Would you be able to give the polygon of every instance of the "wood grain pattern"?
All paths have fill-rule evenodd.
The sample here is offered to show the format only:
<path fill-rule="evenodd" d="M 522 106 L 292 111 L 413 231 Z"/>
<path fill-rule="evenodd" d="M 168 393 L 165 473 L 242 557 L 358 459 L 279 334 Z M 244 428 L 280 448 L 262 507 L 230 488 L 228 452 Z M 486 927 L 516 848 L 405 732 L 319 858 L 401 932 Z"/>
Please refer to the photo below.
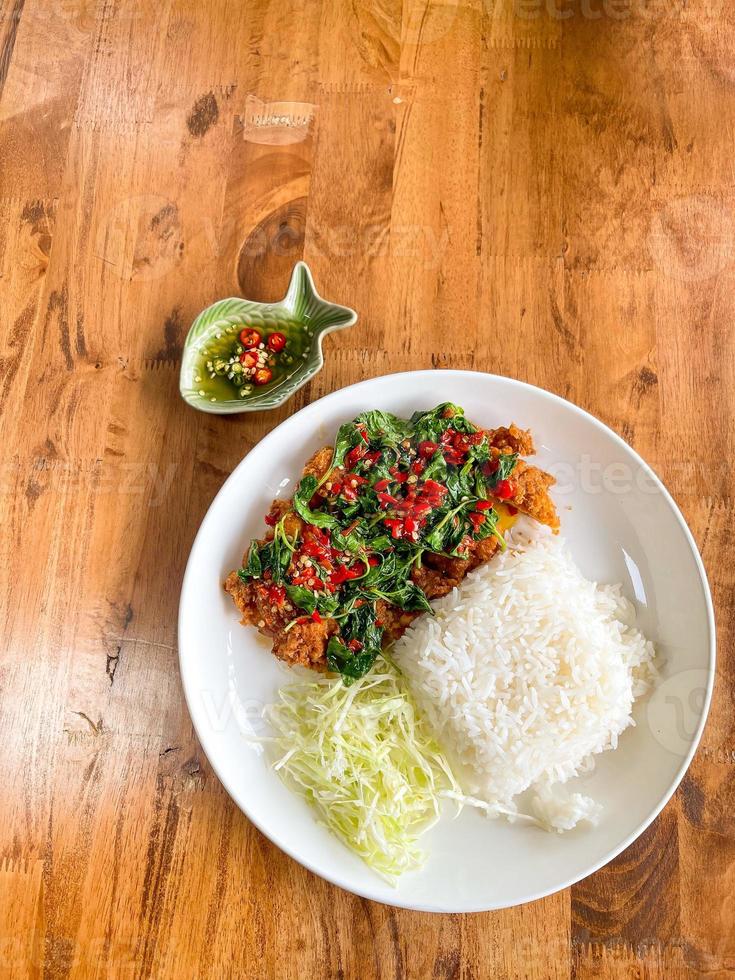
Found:
<path fill-rule="evenodd" d="M 207 0 L 0 0 L 0 356 L 2 467 L 0 726 L 4 781 L 0 801 L 0 974 L 4 977 L 84 977 L 677 978 L 730 976 L 735 970 L 735 726 L 733 459 L 735 455 L 735 197 L 731 172 L 735 119 L 735 13 L 725 0 L 557 0 L 355 0 Z M 703 551 L 718 610 L 720 653 L 716 694 L 704 743 L 679 793 L 645 835 L 611 865 L 568 891 L 529 906 L 496 914 L 438 917 L 381 907 L 337 891 L 281 854 L 234 808 L 203 757 L 189 722 L 177 673 L 175 623 L 180 579 L 195 530 L 215 492 L 242 455 L 274 425 L 311 399 L 365 377 L 433 364 L 510 374 L 561 393 L 601 417 L 644 454 L 672 488 Z M 323 293 L 360 310 L 359 327 L 329 339 L 326 369 L 285 408 L 259 416 L 223 419 L 195 414 L 177 398 L 177 370 L 183 337 L 196 312 L 217 298 L 242 291 L 259 300 L 281 295 L 291 263 L 303 255 Z M 252 100 L 305 103 L 313 118 L 299 139 L 272 142 L 252 119 Z"/>

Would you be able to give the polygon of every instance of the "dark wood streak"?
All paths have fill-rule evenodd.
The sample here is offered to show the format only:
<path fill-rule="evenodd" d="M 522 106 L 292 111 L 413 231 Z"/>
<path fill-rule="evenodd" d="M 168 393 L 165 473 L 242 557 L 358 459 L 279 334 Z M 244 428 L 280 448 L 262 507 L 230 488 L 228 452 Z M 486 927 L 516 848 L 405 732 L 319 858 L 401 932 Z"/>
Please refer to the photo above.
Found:
<path fill-rule="evenodd" d="M 679 933 L 679 907 L 672 899 L 679 891 L 678 826 L 674 807 L 665 810 L 638 840 L 592 879 L 587 879 L 572 887 L 572 941 L 584 942 L 594 939 L 606 940 L 615 935 L 628 941 L 642 937 L 666 942 Z"/>
<path fill-rule="evenodd" d="M 176 796 L 165 788 L 163 780 L 160 776 L 157 782 L 157 793 L 155 811 L 155 824 L 150 831 L 141 901 L 141 914 L 148 924 L 141 947 L 136 950 L 137 970 L 135 975 L 145 979 L 150 976 L 160 927 L 164 900 L 167 889 L 180 815 Z M 165 793 L 168 797 L 164 811 L 163 798 Z"/>
<path fill-rule="evenodd" d="M 11 62 L 16 42 L 18 28 L 25 4 L 25 0 L 15 0 L 12 10 L 8 19 L 9 25 L 0 54 L 0 99 L 1 99 Z"/>

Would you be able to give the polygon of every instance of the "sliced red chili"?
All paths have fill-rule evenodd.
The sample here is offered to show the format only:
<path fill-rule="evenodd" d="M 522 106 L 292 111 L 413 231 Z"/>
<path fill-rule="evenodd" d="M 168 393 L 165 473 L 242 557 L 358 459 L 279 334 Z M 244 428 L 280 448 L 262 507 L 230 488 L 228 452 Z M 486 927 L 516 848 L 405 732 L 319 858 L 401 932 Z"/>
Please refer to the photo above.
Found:
<path fill-rule="evenodd" d="M 275 526 L 278 522 L 278 518 L 270 513 L 265 516 L 265 523 L 269 526 Z"/>
<path fill-rule="evenodd" d="M 383 491 L 387 489 L 391 482 L 389 479 L 382 479 L 373 484 L 373 489 L 377 492 Z"/>
<path fill-rule="evenodd" d="M 443 497 L 448 492 L 447 487 L 433 480 L 429 479 L 424 482 L 423 486 L 424 490 L 430 494 L 434 494 Z"/>
<path fill-rule="evenodd" d="M 277 585 L 272 585 L 268 587 L 267 593 L 269 601 L 273 604 L 279 605 L 283 603 L 286 595 L 284 587 Z"/>
<path fill-rule="evenodd" d="M 262 336 L 257 330 L 247 327 L 240 331 L 239 338 L 240 342 L 245 348 L 256 347 L 262 342 Z"/>
<path fill-rule="evenodd" d="M 267 340 L 267 345 L 270 350 L 277 353 L 283 350 L 287 343 L 287 338 L 282 332 L 275 332 L 270 334 Z"/>
<path fill-rule="evenodd" d="M 268 384 L 272 379 L 273 373 L 269 367 L 263 367 L 256 370 L 253 378 L 256 385 L 263 385 Z"/>
<path fill-rule="evenodd" d="M 258 357 L 256 352 L 252 350 L 246 350 L 241 354 L 239 359 L 245 368 L 250 369 L 256 367 L 258 363 Z"/>
<path fill-rule="evenodd" d="M 345 463 L 348 469 L 352 469 L 360 459 L 361 459 L 367 454 L 367 446 L 365 442 L 360 442 L 348 452 L 345 458 Z"/>
<path fill-rule="evenodd" d="M 386 518 L 383 522 L 391 531 L 392 537 L 395 539 L 401 539 L 403 532 L 403 521 L 396 518 Z"/>
<path fill-rule="evenodd" d="M 439 447 L 438 443 L 428 440 L 424 440 L 419 443 L 417 447 L 418 454 L 426 459 L 428 459 L 433 456 Z"/>
<path fill-rule="evenodd" d="M 510 481 L 503 479 L 498 482 L 493 491 L 496 496 L 501 499 L 508 499 L 514 495 L 514 489 Z"/>
<path fill-rule="evenodd" d="M 478 500 L 475 505 L 476 511 L 482 511 L 491 509 L 493 505 L 491 500 Z"/>
<path fill-rule="evenodd" d="M 315 608 L 311 615 L 311 619 L 315 622 L 317 623 L 321 623 L 322 622 L 322 618 L 318 611 Z"/>
<path fill-rule="evenodd" d="M 506 505 L 508 513 L 511 516 L 515 516 L 519 513 L 518 508 L 512 505 L 508 504 Z"/>

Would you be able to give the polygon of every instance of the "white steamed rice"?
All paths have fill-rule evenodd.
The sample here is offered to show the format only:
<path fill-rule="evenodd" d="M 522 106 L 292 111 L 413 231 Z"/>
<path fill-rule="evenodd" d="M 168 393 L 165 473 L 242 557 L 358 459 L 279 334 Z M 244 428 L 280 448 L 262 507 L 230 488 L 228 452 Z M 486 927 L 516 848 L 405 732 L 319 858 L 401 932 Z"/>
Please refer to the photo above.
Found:
<path fill-rule="evenodd" d="M 591 768 L 593 755 L 616 747 L 620 734 L 632 723 L 632 702 L 646 690 L 653 673 L 654 646 L 633 626 L 635 612 L 618 585 L 600 586 L 585 579 L 573 561 L 562 539 L 524 522 L 518 525 L 508 550 L 468 576 L 458 589 L 433 604 L 436 616 L 421 616 L 394 647 L 394 656 L 457 770 L 468 793 L 489 805 L 489 814 L 520 815 L 514 798 L 530 788 L 532 818 L 550 829 L 567 830 L 583 819 L 595 822 L 601 809 L 592 799 L 558 785 Z"/>

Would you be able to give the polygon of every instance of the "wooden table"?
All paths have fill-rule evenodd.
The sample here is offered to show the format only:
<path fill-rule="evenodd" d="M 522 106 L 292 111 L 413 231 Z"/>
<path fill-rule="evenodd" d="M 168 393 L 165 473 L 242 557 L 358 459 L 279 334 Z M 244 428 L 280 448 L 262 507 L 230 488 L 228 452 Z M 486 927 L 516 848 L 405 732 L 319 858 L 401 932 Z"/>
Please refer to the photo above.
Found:
<path fill-rule="evenodd" d="M 569 977 L 724 977 L 735 972 L 735 748 L 732 590 L 735 576 L 733 497 L 735 375 L 734 12 L 727 0 L 543 0 L 354 0 L 198 0 L 2 0 L 0 32 L 0 285 L 3 477 L 1 721 L 4 784 L 0 797 L 0 973 L 4 977 Z M 265 840 L 230 801 L 200 750 L 184 702 L 177 669 L 176 616 L 181 577 L 195 530 L 222 481 L 250 447 L 294 410 L 339 386 L 391 371 L 432 366 L 486 370 L 519 377 L 559 393 L 601 417 L 647 458 L 671 487 L 701 547 L 718 607 L 720 660 L 715 700 L 702 746 L 676 797 L 637 843 L 591 879 L 546 900 L 502 913 L 446 917 L 395 910 L 355 898 L 312 876 Z M 185 406 L 176 389 L 182 342 L 195 313 L 215 299 L 240 292 L 259 300 L 280 296 L 293 261 L 305 257 L 323 294 L 360 311 L 359 326 L 328 339 L 325 370 L 281 411 L 231 418 L 204 417 Z"/>

